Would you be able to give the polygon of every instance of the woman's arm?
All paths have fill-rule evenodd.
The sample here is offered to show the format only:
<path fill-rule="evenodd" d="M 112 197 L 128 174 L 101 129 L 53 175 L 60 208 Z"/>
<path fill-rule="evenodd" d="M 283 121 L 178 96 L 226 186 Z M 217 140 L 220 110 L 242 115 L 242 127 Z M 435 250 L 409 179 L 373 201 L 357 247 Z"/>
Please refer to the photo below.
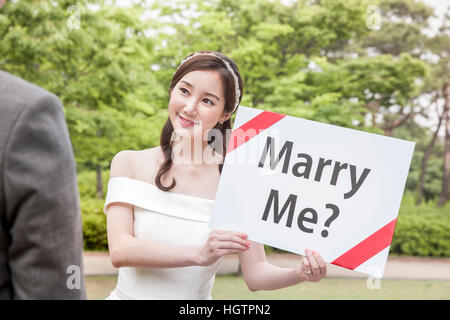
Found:
<path fill-rule="evenodd" d="M 272 265 L 267 260 L 263 245 L 256 242 L 250 241 L 250 249 L 239 254 L 240 263 L 244 280 L 251 291 L 266 290 L 274 290 L 298 284 L 304 281 L 312 281 L 316 282 L 326 275 L 326 264 L 317 252 L 307 250 L 307 254 L 296 268 L 283 268 Z"/>
<path fill-rule="evenodd" d="M 243 234 L 232 232 L 213 230 L 210 234 L 207 241 L 204 246 L 173 245 L 162 243 L 156 243 L 140 239 L 134 237 L 134 221 L 133 206 L 125 203 L 113 203 L 107 209 L 107 225 L 108 243 L 111 261 L 115 267 L 149 267 L 164 268 L 181 267 L 197 265 L 203 266 L 212 264 L 225 254 L 236 253 L 246 249 L 245 244 L 247 241 L 243 239 Z M 132 172 L 133 162 L 130 158 L 130 151 L 119 152 L 114 158 L 111 164 L 110 177 L 133 177 Z"/>
<path fill-rule="evenodd" d="M 197 259 L 198 248 L 193 246 L 184 246 L 155 243 L 140 239 L 135 238 L 133 229 L 134 219 L 133 206 L 126 203 L 113 203 L 107 209 L 107 230 L 109 251 L 112 264 L 116 267 L 122 267 L 126 266 L 135 267 L 178 267 L 189 266 L 198 264 Z M 111 162 L 110 177 L 133 177 L 133 151 L 122 151 L 117 154 Z"/>
<path fill-rule="evenodd" d="M 190 246 L 172 245 L 160 243 L 154 243 L 133 237 L 133 210 L 131 205 L 123 203 L 121 204 L 114 204 L 109 207 L 107 218 L 108 243 L 111 261 L 115 267 L 156 267 L 165 268 L 191 266 L 199 264 L 198 257 L 199 248 L 195 246 Z"/>
<path fill-rule="evenodd" d="M 245 235 L 240 233 L 220 230 L 212 230 L 204 246 L 173 245 L 162 243 L 155 243 L 133 237 L 133 210 L 131 205 L 123 203 L 116 203 L 108 208 L 107 225 L 108 241 L 110 256 L 112 263 L 115 267 L 145 267 L 168 268 L 191 266 L 207 266 L 214 263 L 223 256 L 227 254 L 237 253 L 247 250 L 246 244 Z"/>

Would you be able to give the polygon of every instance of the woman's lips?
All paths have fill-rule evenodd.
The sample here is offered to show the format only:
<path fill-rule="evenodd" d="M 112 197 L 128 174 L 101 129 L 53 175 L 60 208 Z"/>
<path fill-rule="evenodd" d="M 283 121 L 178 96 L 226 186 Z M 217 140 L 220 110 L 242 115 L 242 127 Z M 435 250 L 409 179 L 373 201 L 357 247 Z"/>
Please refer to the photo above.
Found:
<path fill-rule="evenodd" d="M 188 120 L 184 118 L 179 115 L 178 114 L 178 119 L 179 117 L 180 122 L 183 126 L 188 127 L 194 126 L 195 123 L 192 121 Z"/>

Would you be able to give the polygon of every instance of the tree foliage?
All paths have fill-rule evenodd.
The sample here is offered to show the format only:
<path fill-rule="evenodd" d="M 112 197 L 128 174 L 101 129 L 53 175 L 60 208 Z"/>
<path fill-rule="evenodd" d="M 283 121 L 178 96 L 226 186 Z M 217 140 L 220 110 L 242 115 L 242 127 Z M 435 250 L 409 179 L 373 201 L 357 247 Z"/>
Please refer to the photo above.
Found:
<path fill-rule="evenodd" d="M 18 0 L 8 2 L 0 11 L 0 68 L 39 85 L 58 95 L 63 103 L 79 171 L 107 168 L 114 154 L 123 149 L 142 149 L 158 145 L 160 131 L 167 117 L 168 89 L 173 73 L 186 54 L 205 49 L 223 52 L 236 62 L 244 81 L 243 105 L 287 114 L 342 126 L 419 141 L 407 186 L 414 189 L 418 163 L 433 132 L 414 123 L 417 115 L 428 116 L 430 108 L 418 99 L 425 94 L 437 92 L 448 79 L 450 42 L 447 23 L 433 37 L 425 34 L 433 10 L 423 3 L 412 0 L 379 0 L 376 4 L 382 12 L 381 30 L 369 30 L 367 7 L 375 3 L 368 0 L 299 0 L 288 6 L 279 0 L 267 1 L 242 0 L 140 1 L 129 7 L 119 7 L 112 1 L 79 0 L 73 8 L 73 2 L 66 0 L 45 0 L 33 1 Z M 435 197 L 440 162 L 439 154 L 442 144 L 438 143 L 430 160 L 426 186 L 428 197 Z"/>
<path fill-rule="evenodd" d="M 81 168 L 95 168 L 95 165 L 107 166 L 117 150 L 126 146 L 131 149 L 154 143 L 157 134 L 151 125 L 158 125 L 161 117 L 159 113 L 162 108 L 161 103 L 164 92 L 150 67 L 155 40 L 144 36 L 144 32 L 148 27 L 149 21 L 140 21 L 141 10 L 137 8 L 130 8 L 126 10 L 100 2 L 98 10 L 88 9 L 89 1 L 78 1 L 75 8 L 79 15 L 79 27 L 70 28 L 70 23 L 77 22 L 71 1 L 25 1 L 9 2 L 2 10 L 0 16 L 0 68 L 10 72 L 47 89 L 55 94 L 62 100 L 77 162 Z"/>

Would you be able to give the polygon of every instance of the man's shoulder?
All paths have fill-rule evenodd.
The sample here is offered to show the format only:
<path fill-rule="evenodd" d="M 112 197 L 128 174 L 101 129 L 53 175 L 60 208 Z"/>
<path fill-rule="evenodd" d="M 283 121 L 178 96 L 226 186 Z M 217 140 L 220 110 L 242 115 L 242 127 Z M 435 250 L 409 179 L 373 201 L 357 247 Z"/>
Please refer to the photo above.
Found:
<path fill-rule="evenodd" d="M 13 99 L 17 101 L 24 101 L 29 102 L 37 99 L 48 98 L 52 99 L 59 100 L 54 94 L 39 86 L 35 84 L 29 82 L 17 76 L 12 74 L 5 71 L 0 70 L 0 96 Z"/>
<path fill-rule="evenodd" d="M 18 140 L 24 136 L 15 134 L 16 130 L 22 131 L 25 128 L 32 130 L 37 130 L 40 132 L 52 130 L 59 130 L 60 133 L 64 119 L 64 115 L 62 105 L 60 101 L 55 95 L 40 87 L 11 74 L 0 70 L 0 147 L 1 154 L 10 136 L 16 136 Z"/>
<path fill-rule="evenodd" d="M 25 119 L 37 113 L 45 112 L 54 116 L 58 115 L 61 118 L 63 111 L 61 102 L 57 96 L 43 88 L 29 82 L 7 72 L 0 70 L 0 109 L 3 116 L 4 120 L 11 124 L 15 123 L 18 118 Z"/>

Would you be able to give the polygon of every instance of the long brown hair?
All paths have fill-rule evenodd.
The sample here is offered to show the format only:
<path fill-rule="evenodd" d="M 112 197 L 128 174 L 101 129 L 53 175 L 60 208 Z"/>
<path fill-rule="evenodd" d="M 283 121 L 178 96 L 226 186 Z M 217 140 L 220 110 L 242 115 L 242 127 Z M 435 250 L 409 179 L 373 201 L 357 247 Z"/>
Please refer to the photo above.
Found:
<path fill-rule="evenodd" d="M 172 90 L 183 76 L 190 72 L 198 70 L 214 70 L 218 71 L 224 88 L 225 98 L 224 114 L 233 112 L 236 102 L 235 81 L 233 76 L 227 68 L 225 64 L 221 59 L 227 61 L 237 77 L 240 91 L 239 104 L 242 99 L 243 87 L 242 80 L 238 68 L 232 59 L 219 52 L 213 51 L 198 51 L 202 53 L 212 53 L 216 55 L 198 55 L 188 60 L 182 64 L 173 76 L 168 93 L 170 98 Z M 155 178 L 155 183 L 158 188 L 164 191 L 170 191 L 176 186 L 176 182 L 174 178 L 172 184 L 168 187 L 162 186 L 161 179 L 164 174 L 169 171 L 172 165 L 172 144 L 171 140 L 174 130 L 169 116 L 163 128 L 160 139 L 160 144 L 164 159 Z M 216 150 L 223 158 L 224 162 L 231 128 L 231 118 L 221 124 L 219 121 L 211 131 L 219 130 L 221 134 L 215 135 L 208 139 L 208 144 L 211 148 L 212 142 L 217 145 L 216 139 L 221 139 L 223 150 Z M 217 166 L 220 173 L 222 172 L 223 162 Z"/>

